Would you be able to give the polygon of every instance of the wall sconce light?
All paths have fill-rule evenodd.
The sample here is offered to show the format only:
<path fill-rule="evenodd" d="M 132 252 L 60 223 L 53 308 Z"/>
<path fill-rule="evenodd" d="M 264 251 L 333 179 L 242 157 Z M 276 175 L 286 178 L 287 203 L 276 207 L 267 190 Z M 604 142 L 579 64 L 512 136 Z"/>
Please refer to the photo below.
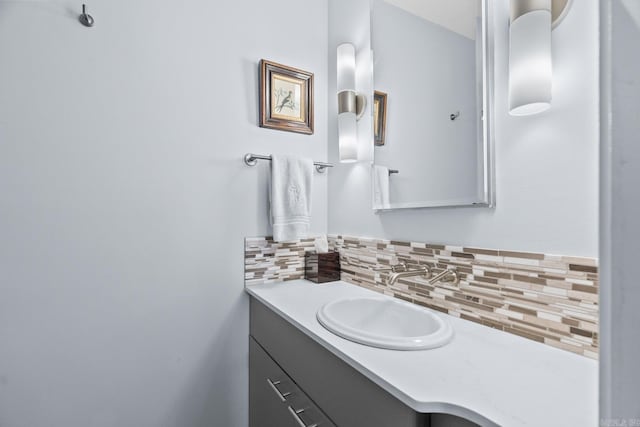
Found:
<path fill-rule="evenodd" d="M 345 163 L 350 163 L 358 161 L 358 149 L 357 122 L 363 115 L 366 105 L 366 96 L 359 94 L 355 91 L 355 73 L 356 69 L 355 56 L 355 47 L 349 43 L 344 43 L 337 46 L 337 77 L 338 121 L 339 148 L 340 162 Z"/>
<path fill-rule="evenodd" d="M 546 110 L 551 107 L 552 91 L 552 72 L 551 31 L 564 17 L 568 11 L 571 0 L 510 0 L 509 81 L 509 113 L 514 116 L 521 116 L 535 114 Z"/>

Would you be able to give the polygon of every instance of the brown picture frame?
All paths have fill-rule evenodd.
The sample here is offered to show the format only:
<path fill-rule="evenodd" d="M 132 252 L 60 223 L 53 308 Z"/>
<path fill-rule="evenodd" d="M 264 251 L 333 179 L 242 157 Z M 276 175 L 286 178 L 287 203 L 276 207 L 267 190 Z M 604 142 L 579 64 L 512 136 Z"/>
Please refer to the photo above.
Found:
<path fill-rule="evenodd" d="M 305 134 L 310 135 L 314 133 L 314 74 L 306 71 L 262 59 L 260 63 L 260 127 Z"/>
<path fill-rule="evenodd" d="M 373 109 L 374 115 L 373 119 L 374 129 L 374 142 L 376 146 L 384 146 L 386 142 L 386 127 L 387 105 L 387 93 L 379 91 L 374 91 L 374 96 Z"/>

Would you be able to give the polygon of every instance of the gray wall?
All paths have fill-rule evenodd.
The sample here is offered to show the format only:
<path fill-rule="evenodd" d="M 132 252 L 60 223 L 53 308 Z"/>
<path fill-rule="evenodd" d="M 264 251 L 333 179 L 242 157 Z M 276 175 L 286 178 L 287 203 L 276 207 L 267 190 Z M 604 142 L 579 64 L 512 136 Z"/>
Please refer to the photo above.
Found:
<path fill-rule="evenodd" d="M 601 197 L 601 310 L 600 391 L 601 395 L 600 416 L 604 425 L 633 425 L 640 422 L 640 368 L 637 363 L 640 346 L 638 331 L 640 324 L 640 289 L 636 272 L 640 251 L 640 194 L 637 189 L 640 178 L 640 147 L 637 142 L 640 131 L 639 109 L 640 95 L 640 59 L 637 54 L 640 41 L 640 3 L 636 0 L 601 1 L 601 20 L 602 76 L 601 80 L 602 100 Z"/>
<path fill-rule="evenodd" d="M 296 153 L 325 161 L 327 146 L 327 1 L 301 2 L 292 0 L 215 2 L 209 1 L 96 1 L 88 3 L 97 25 L 90 30 L 77 23 L 80 2 L 63 0 L 54 2 L 0 1 L 0 332 L 0 423 L 1 427 L 243 426 L 247 424 L 247 358 L 248 306 L 243 290 L 243 236 L 270 234 L 266 213 L 267 164 L 248 169 L 241 160 L 244 153 Z M 257 128 L 258 60 L 262 57 L 315 72 L 316 134 L 307 136 Z M 327 175 L 315 175 L 313 229 L 325 233 L 327 220 Z"/>
<path fill-rule="evenodd" d="M 567 17 L 553 33 L 553 57 L 554 61 L 553 106 L 548 112 L 528 117 L 510 117 L 507 110 L 508 26 L 508 0 L 491 1 L 494 9 L 495 57 L 495 148 L 497 205 L 495 209 L 458 208 L 454 209 L 424 209 L 373 214 L 371 203 L 369 164 L 342 165 L 330 177 L 329 232 L 466 245 L 591 256 L 598 255 L 598 1 L 574 1 Z M 331 160 L 337 161 L 337 129 L 331 102 L 329 120 L 329 154 Z M 335 84 L 329 80 L 329 95 L 335 97 Z M 356 26 L 353 39 L 357 41 L 361 30 Z M 335 48 L 330 30 L 330 53 Z M 329 16 L 341 15 L 339 9 Z"/>
<path fill-rule="evenodd" d="M 476 41 L 382 1 L 373 1 L 371 42 L 374 54 L 374 89 L 388 93 L 388 104 L 386 145 L 375 147 L 375 163 L 399 170 L 399 174 L 391 176 L 389 185 L 391 203 L 462 201 L 469 203 L 479 200 L 476 181 L 478 173 L 476 90 Z M 449 115 L 457 111 L 461 113 L 457 120 L 451 122 Z M 434 62 L 434 57 L 443 59 Z"/>

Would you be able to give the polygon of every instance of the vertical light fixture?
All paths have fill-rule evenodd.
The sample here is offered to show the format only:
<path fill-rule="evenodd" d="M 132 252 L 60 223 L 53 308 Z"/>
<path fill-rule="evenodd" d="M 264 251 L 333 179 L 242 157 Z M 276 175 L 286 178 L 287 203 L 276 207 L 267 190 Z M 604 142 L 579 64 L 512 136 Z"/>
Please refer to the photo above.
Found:
<path fill-rule="evenodd" d="M 546 110 L 550 108 L 552 96 L 552 61 L 551 54 L 552 0 L 511 0 L 510 5 L 509 81 L 509 111 L 511 115 L 518 116 L 535 114 Z"/>
<path fill-rule="evenodd" d="M 357 122 L 364 112 L 366 104 L 366 98 L 355 91 L 355 75 L 356 69 L 355 52 L 355 48 L 353 44 L 349 43 L 342 43 L 337 48 L 337 77 L 338 121 L 339 146 L 340 162 L 345 163 L 350 163 L 358 161 L 358 149 Z"/>

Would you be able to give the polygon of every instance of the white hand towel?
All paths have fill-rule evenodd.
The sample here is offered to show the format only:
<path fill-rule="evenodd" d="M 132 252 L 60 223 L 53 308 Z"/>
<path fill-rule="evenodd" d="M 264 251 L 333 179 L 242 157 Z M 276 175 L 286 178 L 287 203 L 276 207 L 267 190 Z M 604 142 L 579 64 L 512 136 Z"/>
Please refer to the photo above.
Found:
<path fill-rule="evenodd" d="M 271 168 L 271 217 L 274 241 L 278 242 L 296 240 L 307 237 L 310 228 L 311 202 L 311 195 L 313 175 L 313 163 L 311 159 L 298 158 L 293 156 L 279 155 L 272 155 Z"/>
<path fill-rule="evenodd" d="M 389 170 L 387 167 L 379 165 L 373 165 L 372 171 L 374 188 L 374 208 L 388 208 L 390 203 L 389 184 Z"/>

